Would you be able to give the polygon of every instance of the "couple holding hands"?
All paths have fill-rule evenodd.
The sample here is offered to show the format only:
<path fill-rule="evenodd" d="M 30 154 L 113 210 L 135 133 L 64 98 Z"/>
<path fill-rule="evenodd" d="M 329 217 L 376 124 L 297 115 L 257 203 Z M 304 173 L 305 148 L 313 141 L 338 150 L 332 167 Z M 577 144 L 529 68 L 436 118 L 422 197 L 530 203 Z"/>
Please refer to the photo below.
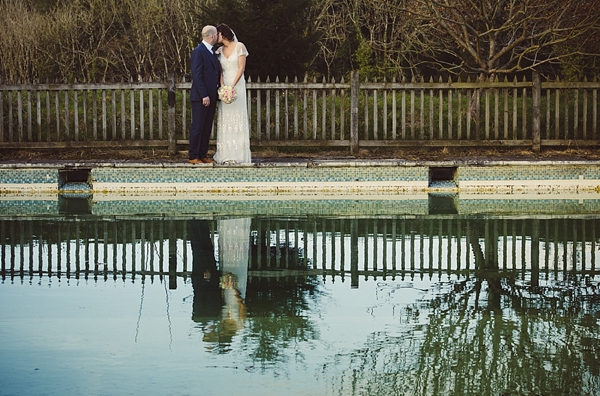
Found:
<path fill-rule="evenodd" d="M 225 23 L 217 26 L 205 26 L 202 31 L 202 43 L 191 52 L 192 85 L 190 95 L 192 114 L 189 143 L 189 163 L 196 164 L 202 163 L 221 164 L 244 164 L 251 163 L 251 157 L 244 71 L 248 52 L 244 44 L 238 41 L 233 31 Z M 208 158 L 208 147 L 217 105 L 218 105 L 217 132 L 217 148 L 213 159 Z M 214 46 L 218 43 L 223 44 L 215 52 Z M 234 95 L 231 88 L 235 91 Z"/>

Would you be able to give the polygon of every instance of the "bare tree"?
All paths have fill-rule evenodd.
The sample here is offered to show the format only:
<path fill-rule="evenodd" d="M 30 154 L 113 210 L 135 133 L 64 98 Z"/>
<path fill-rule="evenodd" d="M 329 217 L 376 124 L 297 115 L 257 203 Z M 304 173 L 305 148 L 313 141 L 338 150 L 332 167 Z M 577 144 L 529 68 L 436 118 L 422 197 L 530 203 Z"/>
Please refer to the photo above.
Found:
<path fill-rule="evenodd" d="M 477 74 L 482 78 L 497 75 L 505 75 L 555 64 L 576 55 L 596 58 L 600 53 L 600 48 L 587 45 L 590 40 L 597 39 L 600 17 L 596 1 L 584 0 L 413 0 L 410 7 L 405 7 L 400 11 L 411 15 L 425 24 L 432 24 L 439 29 L 440 34 L 434 39 L 423 35 L 421 45 L 427 48 L 434 48 L 439 55 L 435 60 L 444 70 L 456 73 L 465 73 Z"/>
<path fill-rule="evenodd" d="M 389 74 L 407 76 L 415 76 L 420 74 L 421 59 L 425 53 L 430 53 L 430 49 L 421 38 L 436 35 L 432 25 L 411 17 L 404 12 L 392 12 L 398 8 L 404 9 L 410 5 L 411 0 L 361 0 L 356 2 L 358 8 L 353 14 L 355 18 L 355 23 L 373 52 L 380 74 Z"/>
<path fill-rule="evenodd" d="M 154 34 L 158 43 L 160 62 L 162 62 L 162 70 L 165 74 L 171 70 L 181 76 L 186 72 L 190 54 L 195 45 L 194 38 L 199 37 L 202 27 L 201 22 L 194 18 L 196 3 L 183 0 L 161 0 L 161 7 L 164 11 L 164 18 L 161 25 L 154 25 Z"/>
<path fill-rule="evenodd" d="M 373 76 L 400 75 L 410 77 L 420 75 L 424 56 L 429 54 L 429 59 L 434 58 L 433 47 L 429 45 L 427 38 L 439 36 L 434 25 L 414 16 L 414 11 L 407 11 L 415 4 L 410 0 L 319 0 L 315 8 L 318 12 L 315 22 L 315 28 L 320 36 L 319 44 L 320 50 L 318 55 L 327 66 L 327 74 L 336 74 L 332 69 L 335 59 L 341 55 L 342 49 L 351 53 L 353 58 L 345 60 L 357 65 L 362 74 Z"/>
<path fill-rule="evenodd" d="M 325 64 L 327 77 L 329 78 L 334 74 L 333 65 L 340 55 L 342 48 L 347 39 L 352 33 L 353 25 L 348 2 L 333 0 L 320 0 L 315 8 L 314 25 L 314 29 L 319 36 L 318 44 L 319 50 L 317 57 L 321 59 Z"/>
<path fill-rule="evenodd" d="M 47 1 L 33 0 L 0 0 L 0 79 L 13 81 L 47 77 L 64 79 L 81 78 L 98 80 L 108 78 L 161 76 L 171 70 L 183 75 L 188 68 L 189 54 L 200 38 L 200 28 L 207 23 L 219 23 L 221 18 L 232 21 L 249 45 L 258 40 L 265 45 L 253 47 L 253 54 L 262 58 L 263 62 L 253 64 L 254 71 L 259 74 L 279 70 L 304 70 L 314 51 L 311 45 L 314 31 L 319 35 L 318 52 L 311 65 L 330 77 L 357 68 L 366 76 L 414 76 L 444 73 L 471 74 L 483 79 L 494 76 L 508 75 L 533 69 L 577 78 L 597 72 L 600 52 L 600 9 L 595 0 L 315 0 L 297 5 L 291 1 L 282 2 L 275 12 L 261 2 L 241 0 L 228 4 L 229 10 L 221 10 L 216 0 L 96 0 Z M 261 29 L 267 29 L 277 35 L 278 40 L 265 42 Z M 303 11 L 310 15 L 311 25 L 297 16 Z"/>
<path fill-rule="evenodd" d="M 216 23 L 205 16 L 203 11 L 207 8 L 216 9 L 220 4 L 215 0 L 159 0 L 160 7 L 163 11 L 163 17 L 160 24 L 154 24 L 154 36 L 157 42 L 155 49 L 160 61 L 163 65 L 160 71 L 167 72 L 172 71 L 179 75 L 189 73 L 189 61 L 191 52 L 201 41 L 201 32 L 204 25 Z"/>
<path fill-rule="evenodd" d="M 584 71 L 600 55 L 600 11 L 595 0 L 341 0 L 320 0 L 317 5 L 318 15 L 315 19 L 315 27 L 321 33 L 319 57 L 323 59 L 331 73 L 332 62 L 352 35 L 356 35 L 352 50 L 359 65 L 371 60 L 376 74 L 417 75 L 421 73 L 435 73 L 472 74 L 484 79 L 493 76 L 508 75 L 533 69 L 557 73 L 572 68 L 579 78 Z"/>
<path fill-rule="evenodd" d="M 179 75 L 185 74 L 189 64 L 189 55 L 200 37 L 202 26 L 208 23 L 198 18 L 202 13 L 202 8 L 209 6 L 218 7 L 216 3 L 210 0 L 120 0 L 114 4 L 116 19 L 121 45 L 111 49 L 120 61 L 122 70 L 121 74 L 132 75 L 138 78 L 153 76 L 164 76 L 171 70 Z"/>
<path fill-rule="evenodd" d="M 30 5 L 27 1 L 19 0 L 0 0 L 0 79 L 4 81 L 8 80 L 15 82 L 19 80 L 24 81 L 30 80 L 36 77 L 36 66 L 37 58 L 35 48 L 36 36 L 38 35 L 39 17 L 36 13 L 32 12 Z M 16 15 L 20 16 L 17 18 L 13 17 Z"/>
<path fill-rule="evenodd" d="M 115 67 L 117 59 L 113 58 L 107 50 L 115 40 L 116 34 L 114 30 L 114 15 L 99 5 L 101 1 L 97 0 L 85 6 L 77 5 L 61 6 L 54 9 L 42 17 L 40 38 L 36 44 L 39 60 L 44 63 L 40 67 L 40 73 L 55 78 L 71 80 L 75 78 L 91 80 L 106 78 Z"/>

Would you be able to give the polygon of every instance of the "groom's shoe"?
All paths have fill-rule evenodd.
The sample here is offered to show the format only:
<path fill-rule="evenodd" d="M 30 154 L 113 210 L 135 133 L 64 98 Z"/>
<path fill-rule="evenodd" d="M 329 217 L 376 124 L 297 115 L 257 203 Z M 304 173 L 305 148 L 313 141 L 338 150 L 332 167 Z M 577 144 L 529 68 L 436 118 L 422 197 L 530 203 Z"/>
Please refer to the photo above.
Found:
<path fill-rule="evenodd" d="M 214 160 L 207 157 L 206 157 L 199 160 L 203 163 L 212 164 L 216 164 L 216 160 L 215 162 Z"/>
<path fill-rule="evenodd" d="M 195 159 L 190 159 L 189 158 L 188 163 L 193 164 L 198 164 L 203 163 L 203 161 L 197 158 L 193 158 Z"/>

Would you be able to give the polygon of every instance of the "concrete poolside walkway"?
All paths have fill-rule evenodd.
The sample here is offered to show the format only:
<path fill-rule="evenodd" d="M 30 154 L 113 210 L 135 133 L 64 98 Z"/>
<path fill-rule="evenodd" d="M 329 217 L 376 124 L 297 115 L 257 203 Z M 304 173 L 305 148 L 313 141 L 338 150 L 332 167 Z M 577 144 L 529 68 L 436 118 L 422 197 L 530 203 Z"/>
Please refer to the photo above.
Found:
<path fill-rule="evenodd" d="M 318 194 L 395 194 L 440 192 L 445 193 L 491 193 L 510 194 L 530 192 L 544 193 L 565 191 L 596 193 L 600 192 L 600 160 L 489 159 L 413 160 L 389 158 L 375 159 L 359 159 L 348 157 L 326 158 L 255 158 L 252 164 L 236 165 L 189 164 L 184 160 L 32 160 L 0 161 L 0 194 L 85 192 L 94 194 L 107 193 L 137 194 L 158 193 L 197 193 L 227 195 Z"/>

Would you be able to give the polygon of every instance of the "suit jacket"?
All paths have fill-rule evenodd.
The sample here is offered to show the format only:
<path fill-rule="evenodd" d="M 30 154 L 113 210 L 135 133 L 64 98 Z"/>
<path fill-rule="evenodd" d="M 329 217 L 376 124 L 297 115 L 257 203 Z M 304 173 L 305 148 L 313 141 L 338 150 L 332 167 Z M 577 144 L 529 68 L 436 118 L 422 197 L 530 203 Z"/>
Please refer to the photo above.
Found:
<path fill-rule="evenodd" d="M 201 43 L 192 51 L 191 56 L 192 88 L 191 86 L 190 101 L 200 101 L 205 97 L 210 97 L 211 103 L 216 103 L 217 97 L 217 91 L 220 81 L 220 64 L 216 56 Z"/>

